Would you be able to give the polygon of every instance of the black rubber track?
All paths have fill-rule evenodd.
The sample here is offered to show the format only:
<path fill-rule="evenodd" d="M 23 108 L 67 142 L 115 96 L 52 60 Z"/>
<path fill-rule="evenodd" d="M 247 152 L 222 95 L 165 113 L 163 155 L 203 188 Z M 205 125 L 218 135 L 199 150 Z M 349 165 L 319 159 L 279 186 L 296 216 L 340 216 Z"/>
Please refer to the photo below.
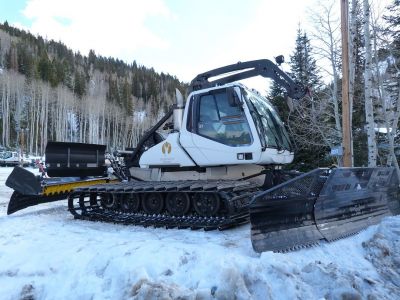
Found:
<path fill-rule="evenodd" d="M 249 182 L 241 181 L 170 181 L 166 182 L 154 181 L 139 182 L 132 181 L 123 183 L 95 185 L 88 187 L 75 189 L 73 193 L 70 194 L 68 202 L 69 209 L 76 219 L 109 222 L 134 225 L 173 228 L 185 228 L 211 230 L 218 229 L 222 230 L 249 222 L 249 205 L 254 194 L 259 191 L 259 187 Z M 161 213 L 149 215 L 143 209 L 143 201 L 149 197 L 143 197 L 150 193 L 154 193 L 162 195 L 164 202 L 168 195 L 174 194 L 177 195 L 181 193 L 192 196 L 191 209 L 184 215 L 173 215 L 169 213 L 165 204 Z M 128 213 L 117 204 L 111 208 L 101 204 L 101 197 L 112 195 L 120 195 L 135 194 L 139 195 L 142 200 L 142 205 L 138 212 L 134 213 Z M 217 212 L 210 216 L 201 216 L 194 208 L 193 201 L 194 195 L 208 195 L 211 194 L 220 200 L 220 204 Z"/>

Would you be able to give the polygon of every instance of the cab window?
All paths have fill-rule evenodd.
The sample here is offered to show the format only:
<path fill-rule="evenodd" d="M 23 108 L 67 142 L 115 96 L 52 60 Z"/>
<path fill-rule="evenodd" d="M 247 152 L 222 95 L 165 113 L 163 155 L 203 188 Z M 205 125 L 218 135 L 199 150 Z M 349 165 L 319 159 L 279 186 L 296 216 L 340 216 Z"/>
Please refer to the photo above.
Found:
<path fill-rule="evenodd" d="M 230 146 L 237 146 L 248 145 L 252 143 L 252 139 L 250 129 L 244 113 L 238 104 L 229 103 L 226 90 L 221 90 L 213 93 L 200 96 L 198 102 L 198 107 L 199 115 L 197 125 L 197 133 L 202 136 Z"/>

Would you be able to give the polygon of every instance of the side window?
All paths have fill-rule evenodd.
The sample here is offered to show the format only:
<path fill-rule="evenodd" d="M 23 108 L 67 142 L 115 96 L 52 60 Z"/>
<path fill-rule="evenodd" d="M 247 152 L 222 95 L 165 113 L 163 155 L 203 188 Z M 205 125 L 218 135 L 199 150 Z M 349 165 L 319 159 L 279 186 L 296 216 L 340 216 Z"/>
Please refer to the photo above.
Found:
<path fill-rule="evenodd" d="M 229 102 L 225 89 L 212 94 L 200 96 L 199 101 L 199 116 L 197 126 L 197 133 L 202 136 L 230 146 L 238 146 L 251 144 L 252 140 L 249 126 L 243 111 L 237 106 L 232 106 Z"/>
<path fill-rule="evenodd" d="M 205 95 L 200 98 L 200 111 L 199 122 L 207 123 L 214 122 L 218 122 L 219 120 L 217 105 L 216 104 L 214 95 Z"/>

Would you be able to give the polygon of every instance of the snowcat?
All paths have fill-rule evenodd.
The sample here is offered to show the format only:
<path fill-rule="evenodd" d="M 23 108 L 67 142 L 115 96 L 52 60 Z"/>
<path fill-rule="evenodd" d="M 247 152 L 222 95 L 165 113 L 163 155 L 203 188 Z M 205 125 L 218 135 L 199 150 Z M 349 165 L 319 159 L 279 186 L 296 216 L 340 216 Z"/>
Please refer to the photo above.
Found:
<path fill-rule="evenodd" d="M 284 125 L 271 103 L 256 91 L 248 88 L 237 81 L 259 75 L 273 80 L 285 90 L 288 98 L 300 100 L 307 95 L 307 88 L 297 84 L 277 66 L 283 61 L 279 56 L 276 64 L 267 59 L 244 62 L 226 66 L 197 75 L 191 82 L 189 95 L 185 102 L 181 93 L 177 90 L 177 101 L 167 114 L 142 136 L 135 148 L 120 153 L 124 158 L 124 167 L 119 167 L 115 163 L 112 172 L 120 181 L 111 183 L 104 174 L 108 167 L 104 162 L 105 146 L 74 143 L 49 143 L 46 152 L 46 164 L 48 175 L 57 177 L 78 176 L 63 183 L 40 182 L 21 168 L 16 168 L 7 180 L 7 185 L 15 190 L 9 205 L 9 213 L 28 206 L 68 197 L 68 210 L 78 219 L 157 227 L 201 229 L 207 230 L 228 228 L 251 221 L 251 242 L 255 251 L 284 251 L 312 245 L 324 239 L 330 241 L 353 234 L 372 224 L 376 224 L 385 216 L 399 214 L 400 210 L 398 178 L 394 168 L 386 167 L 366 168 L 319 168 L 304 174 L 293 171 L 283 171 L 282 166 L 291 163 L 294 157 L 293 148 Z M 167 129 L 167 134 L 161 134 L 160 129 Z M 81 179 L 89 175 L 92 179 Z"/>

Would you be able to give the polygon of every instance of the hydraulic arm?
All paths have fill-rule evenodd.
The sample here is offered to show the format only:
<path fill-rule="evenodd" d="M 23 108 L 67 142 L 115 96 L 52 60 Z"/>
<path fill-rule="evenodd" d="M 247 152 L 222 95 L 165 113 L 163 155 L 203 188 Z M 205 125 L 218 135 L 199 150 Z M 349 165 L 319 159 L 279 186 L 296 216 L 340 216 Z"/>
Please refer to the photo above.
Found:
<path fill-rule="evenodd" d="M 267 78 L 270 78 L 285 89 L 288 97 L 295 99 L 301 99 L 307 94 L 308 89 L 300 84 L 296 84 L 293 80 L 274 63 L 267 59 L 263 59 L 259 60 L 256 60 L 244 62 L 239 62 L 236 64 L 229 65 L 202 73 L 196 76 L 191 82 L 190 87 L 192 91 L 219 86 L 229 83 L 253 77 L 260 76 Z M 219 77 L 210 81 L 212 77 Z"/>

